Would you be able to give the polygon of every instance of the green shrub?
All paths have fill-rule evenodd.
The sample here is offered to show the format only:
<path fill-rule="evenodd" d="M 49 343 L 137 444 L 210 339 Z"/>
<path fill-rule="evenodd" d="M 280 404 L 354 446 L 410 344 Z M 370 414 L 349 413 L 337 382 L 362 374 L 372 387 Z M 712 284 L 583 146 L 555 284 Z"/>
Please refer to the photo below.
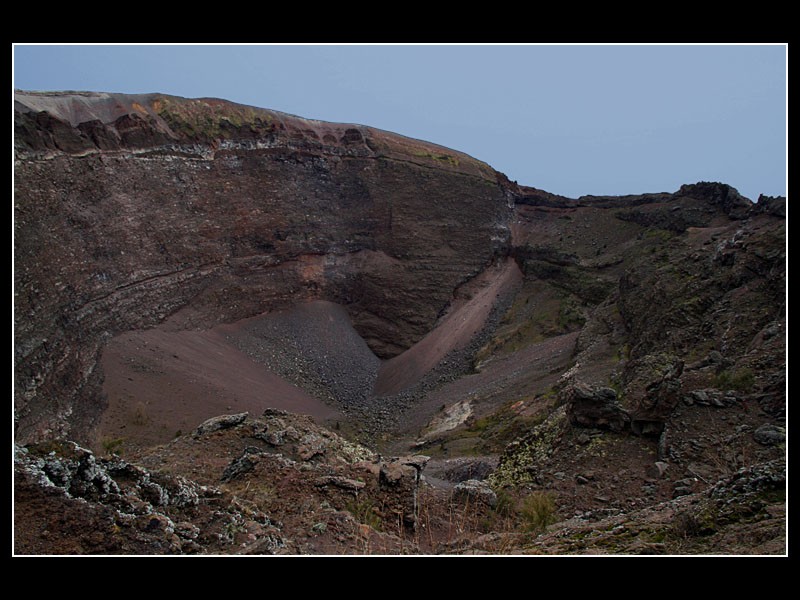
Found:
<path fill-rule="evenodd" d="M 122 447 L 124 442 L 124 438 L 104 438 L 102 441 L 102 446 L 104 451 L 106 455 L 116 455 L 118 456 L 122 454 Z"/>
<path fill-rule="evenodd" d="M 501 516 L 506 517 L 511 516 L 514 512 L 515 509 L 513 497 L 506 490 L 502 488 L 496 491 L 497 502 L 494 508 L 495 513 Z"/>
<path fill-rule="evenodd" d="M 524 498 L 521 508 L 519 512 L 522 519 L 525 530 L 531 532 L 538 532 L 542 531 L 549 525 L 556 522 L 556 512 L 555 499 L 551 493 L 542 491 L 535 491 Z"/>
<path fill-rule="evenodd" d="M 754 372 L 748 368 L 743 368 L 735 371 L 726 370 L 717 374 L 714 381 L 714 387 L 723 390 L 733 390 L 741 392 L 747 392 L 751 391 L 755 382 Z"/>
<path fill-rule="evenodd" d="M 354 499 L 347 502 L 344 509 L 352 514 L 356 521 L 369 526 L 377 531 L 381 531 L 382 523 L 381 519 L 377 512 L 377 508 L 371 499 L 365 498 L 362 500 Z"/>

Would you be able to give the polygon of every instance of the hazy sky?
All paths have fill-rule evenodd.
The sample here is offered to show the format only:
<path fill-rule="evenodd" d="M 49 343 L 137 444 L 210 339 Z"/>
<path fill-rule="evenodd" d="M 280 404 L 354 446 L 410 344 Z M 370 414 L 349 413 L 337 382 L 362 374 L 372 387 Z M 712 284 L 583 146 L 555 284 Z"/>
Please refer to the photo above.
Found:
<path fill-rule="evenodd" d="M 786 47 L 746 45 L 721 46 L 463 46 L 327 46 L 35 46 L 14 46 L 14 87 L 27 90 L 84 90 L 133 93 L 159 92 L 188 97 L 216 97 L 322 120 L 365 124 L 433 142 L 468 153 L 523 184 L 569 196 L 674 191 L 686 182 L 723 181 L 755 201 L 760 193 L 783 196 L 786 192 Z"/>

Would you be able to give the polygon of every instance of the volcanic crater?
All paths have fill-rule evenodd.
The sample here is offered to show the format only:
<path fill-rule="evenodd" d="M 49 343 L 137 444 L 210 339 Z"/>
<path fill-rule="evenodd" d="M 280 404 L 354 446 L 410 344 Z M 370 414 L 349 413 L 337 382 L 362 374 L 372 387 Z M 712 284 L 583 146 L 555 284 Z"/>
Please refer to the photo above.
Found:
<path fill-rule="evenodd" d="M 15 552 L 21 554 L 711 554 L 781 554 L 785 552 L 786 310 L 785 199 L 762 196 L 755 203 L 724 183 L 698 182 L 669 193 L 571 199 L 517 184 L 487 164 L 454 150 L 361 125 L 326 123 L 215 99 L 188 99 L 160 94 L 15 92 L 14 300 Z"/>

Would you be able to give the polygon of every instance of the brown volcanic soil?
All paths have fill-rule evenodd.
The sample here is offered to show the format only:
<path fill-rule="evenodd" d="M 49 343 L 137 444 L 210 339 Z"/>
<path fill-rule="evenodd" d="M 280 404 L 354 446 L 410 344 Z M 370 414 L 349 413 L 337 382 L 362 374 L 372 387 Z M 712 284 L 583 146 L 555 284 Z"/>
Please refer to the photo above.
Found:
<path fill-rule="evenodd" d="M 128 332 L 111 339 L 103 354 L 101 363 L 108 406 L 96 431 L 94 450 L 115 442 L 129 450 L 162 444 L 215 415 L 233 412 L 260 413 L 269 407 L 312 416 L 318 423 L 338 426 L 343 422 L 358 428 L 360 419 L 378 399 L 415 386 L 450 353 L 464 349 L 486 325 L 489 315 L 500 299 L 508 298 L 519 285 L 522 276 L 514 260 L 509 259 L 485 271 L 457 290 L 449 310 L 431 333 L 400 356 L 381 364 L 353 327 L 345 308 L 328 301 L 314 301 L 204 331 L 173 331 L 176 318 L 155 329 Z M 412 413 L 398 425 L 403 437 L 426 424 L 441 400 L 441 393 L 422 394 Z M 477 377 L 491 382 L 508 377 L 493 370 Z"/>
<path fill-rule="evenodd" d="M 259 364 L 232 344 L 227 337 L 233 335 L 247 325 L 239 324 L 218 327 L 208 331 L 166 331 L 160 328 L 143 331 L 126 332 L 110 341 L 103 355 L 102 368 L 105 374 L 104 391 L 108 399 L 108 406 L 98 427 L 95 448 L 100 448 L 111 440 L 122 439 L 126 449 L 156 445 L 169 441 L 179 432 L 187 432 L 209 418 L 221 414 L 246 411 L 259 415 L 265 408 L 275 408 L 312 416 L 321 423 L 341 418 L 340 413 Z"/>
<path fill-rule="evenodd" d="M 453 450 L 456 455 L 472 448 L 477 440 L 465 430 L 478 419 L 496 411 L 505 404 L 514 401 L 522 401 L 518 414 L 526 416 L 546 411 L 551 408 L 547 400 L 541 398 L 542 393 L 556 383 L 560 375 L 572 364 L 577 333 L 571 333 L 552 338 L 529 347 L 513 355 L 493 361 L 479 372 L 467 375 L 444 385 L 426 396 L 424 402 L 417 406 L 413 415 L 406 422 L 402 432 L 413 439 L 419 437 L 414 447 L 419 449 L 421 443 L 426 452 L 432 452 L 432 447 L 447 439 L 440 448 L 447 457 Z M 469 407 L 469 415 L 460 423 L 452 422 L 449 429 L 438 429 L 435 433 L 425 428 L 433 416 L 435 424 L 441 421 L 439 415 L 458 402 L 465 402 Z M 399 445 L 395 451 L 408 450 Z"/>

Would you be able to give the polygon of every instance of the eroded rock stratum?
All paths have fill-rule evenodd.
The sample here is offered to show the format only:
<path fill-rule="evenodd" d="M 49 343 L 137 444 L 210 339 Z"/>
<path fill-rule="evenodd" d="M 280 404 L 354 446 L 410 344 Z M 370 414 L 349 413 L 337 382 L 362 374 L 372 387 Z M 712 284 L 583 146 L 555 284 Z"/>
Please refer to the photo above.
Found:
<path fill-rule="evenodd" d="M 18 93 L 15 178 L 16 380 L 17 437 L 24 442 L 59 435 L 84 435 L 102 406 L 95 366 L 104 341 L 119 332 L 152 327 L 170 319 L 175 328 L 209 328 L 310 299 L 328 299 L 346 306 L 358 331 L 380 358 L 395 356 L 425 335 L 452 298 L 453 290 L 509 251 L 509 184 L 500 174 L 464 154 L 365 127 L 331 125 L 218 101 L 188 100 L 157 95 L 127 96 L 100 94 L 55 95 Z"/>
<path fill-rule="evenodd" d="M 673 193 L 570 199 L 514 183 L 487 165 L 455 150 L 363 126 L 325 123 L 214 99 L 187 99 L 158 94 L 17 92 L 15 107 L 14 283 L 15 551 L 19 553 L 783 553 L 785 546 L 786 352 L 786 260 L 785 199 L 762 196 L 754 203 L 723 183 L 689 183 Z"/>

